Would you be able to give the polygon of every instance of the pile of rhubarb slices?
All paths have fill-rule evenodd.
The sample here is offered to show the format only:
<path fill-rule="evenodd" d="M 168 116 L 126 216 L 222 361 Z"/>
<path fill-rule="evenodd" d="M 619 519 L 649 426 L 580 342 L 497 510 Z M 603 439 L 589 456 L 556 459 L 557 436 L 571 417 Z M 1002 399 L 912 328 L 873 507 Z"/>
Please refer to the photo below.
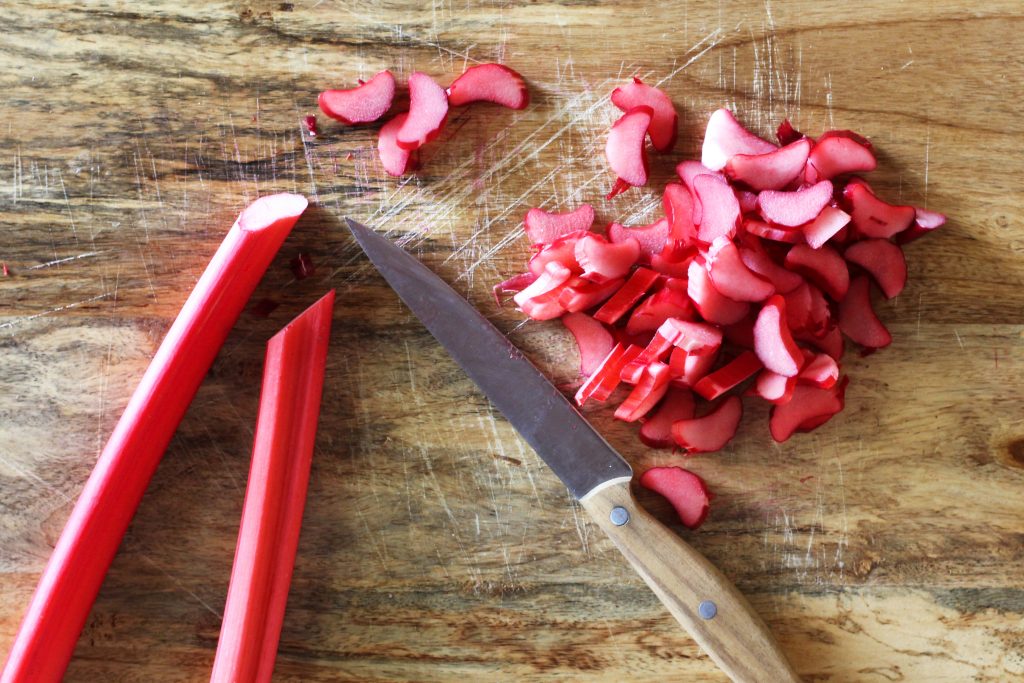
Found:
<path fill-rule="evenodd" d="M 840 375 L 845 336 L 868 352 L 888 345 L 892 338 L 872 307 L 872 288 L 891 299 L 902 291 L 908 274 L 901 246 L 942 225 L 944 216 L 923 209 L 886 203 L 860 175 L 877 167 L 872 143 L 851 131 L 829 131 L 814 139 L 795 130 L 786 120 L 778 129 L 778 145 L 748 132 L 726 108 L 713 112 L 706 128 L 701 161 L 683 161 L 675 168 L 680 181 L 667 184 L 663 194 L 664 217 L 648 226 L 629 227 L 612 222 L 602 234 L 594 230 L 595 211 L 588 204 L 561 215 L 533 208 L 525 216 L 525 231 L 535 252 L 526 271 L 496 286 L 496 298 L 510 293 L 521 312 L 536 320 L 561 319 L 578 342 L 584 379 L 575 396 L 577 404 L 608 401 L 623 384 L 629 389 L 615 411 L 616 419 L 641 423 L 640 438 L 651 447 L 679 447 L 689 454 L 720 450 L 734 437 L 743 414 L 743 395 L 771 402 L 770 433 L 778 443 L 820 426 L 843 408 L 847 378 Z M 609 133 L 605 154 L 617 178 L 609 197 L 647 182 L 647 138 L 658 153 L 673 149 L 678 118 L 666 94 L 637 80 L 613 92 L 612 102 L 624 112 Z"/>

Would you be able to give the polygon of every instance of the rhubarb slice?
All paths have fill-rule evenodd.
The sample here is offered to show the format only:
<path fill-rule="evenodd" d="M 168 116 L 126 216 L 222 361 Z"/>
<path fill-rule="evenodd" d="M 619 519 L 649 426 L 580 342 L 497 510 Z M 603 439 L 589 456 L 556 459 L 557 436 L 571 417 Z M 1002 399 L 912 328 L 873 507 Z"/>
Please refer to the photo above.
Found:
<path fill-rule="evenodd" d="M 582 277 L 589 280 L 600 283 L 625 277 L 640 257 L 640 246 L 637 240 L 628 240 L 622 243 L 613 243 L 600 236 L 592 234 L 585 234 L 576 243 L 574 253 L 577 262 L 583 270 Z"/>
<path fill-rule="evenodd" d="M 748 233 L 757 237 L 773 241 L 792 244 L 803 243 L 805 240 L 802 230 L 798 228 L 788 228 L 769 224 L 759 220 L 751 218 L 745 218 L 743 224 L 743 230 Z"/>
<path fill-rule="evenodd" d="M 687 271 L 688 281 L 688 294 L 701 316 L 709 322 L 724 325 L 728 325 L 738 322 L 746 316 L 749 310 L 749 304 L 732 300 L 720 293 L 714 286 L 703 265 L 696 260 L 690 263 Z"/>
<path fill-rule="evenodd" d="M 689 454 L 719 451 L 735 436 L 743 411 L 741 398 L 737 396 L 729 396 L 718 404 L 712 411 L 702 417 L 677 422 L 672 425 L 672 435 L 675 442 Z"/>
<path fill-rule="evenodd" d="M 806 360 L 805 364 L 798 377 L 798 381 L 809 383 L 824 389 L 831 388 L 839 379 L 839 367 L 835 359 L 825 353 L 818 354 L 810 354 L 811 358 Z"/>
<path fill-rule="evenodd" d="M 605 199 L 610 199 L 632 186 L 641 186 L 646 184 L 648 175 L 648 162 L 644 142 L 645 137 L 654 113 L 651 107 L 642 105 L 631 109 L 615 122 L 610 130 L 605 150 L 609 165 L 619 178 L 616 185 Z"/>
<path fill-rule="evenodd" d="M 165 336 L 101 454 L 54 549 L 13 644 L 3 672 L 4 681 L 60 681 L 107 570 L 151 478 L 173 434 L 218 351 L 271 260 L 307 205 L 305 197 L 292 194 L 277 194 L 259 198 L 242 212 L 218 249 Z"/>
<path fill-rule="evenodd" d="M 826 205 L 832 200 L 833 187 L 831 181 L 825 180 L 808 187 L 791 192 L 770 190 L 762 192 L 759 196 L 759 205 L 761 216 L 772 224 L 790 227 L 796 227 L 815 219 Z"/>
<path fill-rule="evenodd" d="M 754 386 L 755 393 L 771 403 L 779 405 L 787 403 L 792 399 L 797 382 L 797 377 L 786 377 L 765 368 L 759 373 Z"/>
<path fill-rule="evenodd" d="M 725 174 L 731 179 L 743 183 L 755 191 L 770 190 L 782 190 L 803 172 L 812 144 L 809 139 L 803 138 L 769 153 L 754 155 L 738 154 L 730 158 L 724 169 Z"/>
<path fill-rule="evenodd" d="M 748 239 L 739 249 L 739 255 L 744 265 L 752 272 L 772 283 L 776 291 L 783 293 L 789 292 L 798 287 L 804 281 L 801 276 L 777 264 L 760 244 L 758 240 Z"/>
<path fill-rule="evenodd" d="M 410 102 L 408 116 L 397 134 L 397 143 L 399 147 L 409 150 L 415 150 L 437 137 L 447 120 L 448 102 L 445 90 L 426 74 L 419 72 L 414 72 L 409 76 L 408 83 Z"/>
<path fill-rule="evenodd" d="M 617 223 L 611 223 L 607 229 L 608 240 L 614 243 L 623 243 L 631 239 L 635 239 L 639 243 L 641 251 L 641 262 L 650 263 L 652 257 L 660 254 L 664 251 L 669 234 L 670 226 L 668 219 L 663 218 L 649 225 L 629 228 Z"/>
<path fill-rule="evenodd" d="M 887 239 L 907 229 L 915 219 L 916 213 L 914 207 L 890 205 L 875 196 L 870 187 L 864 181 L 851 181 L 844 189 L 843 196 L 849 207 L 853 225 L 859 233 L 867 237 Z"/>
<path fill-rule="evenodd" d="M 784 119 L 782 123 L 777 127 L 776 136 L 781 145 L 788 145 L 802 138 L 809 137 L 795 129 L 788 119 Z"/>
<path fill-rule="evenodd" d="M 214 683 L 241 681 L 267 682 L 271 680 L 297 550 L 318 421 L 334 299 L 333 290 L 289 324 L 268 342 L 251 466 L 230 582 L 211 678 Z"/>
<path fill-rule="evenodd" d="M 849 271 L 845 260 L 833 249 L 826 245 L 816 249 L 809 246 L 799 244 L 792 247 L 785 257 L 784 265 L 791 270 L 800 274 L 823 290 L 835 301 L 840 301 L 845 297 L 849 284 Z"/>
<path fill-rule="evenodd" d="M 709 244 L 719 237 L 731 237 L 735 235 L 740 216 L 739 204 L 735 194 L 727 181 L 718 176 L 702 175 L 694 178 L 694 192 L 702 207 L 701 218 L 697 233 L 698 240 Z"/>
<path fill-rule="evenodd" d="M 665 287 L 649 296 L 638 306 L 634 310 L 626 326 L 626 332 L 633 335 L 656 330 L 669 318 L 692 320 L 696 313 L 692 304 L 686 292 L 686 282 L 670 278 Z"/>
<path fill-rule="evenodd" d="M 668 183 L 663 194 L 663 208 L 669 227 L 664 253 L 667 258 L 676 259 L 686 252 L 695 242 L 697 234 L 697 227 L 695 223 L 694 212 L 697 201 L 686 187 L 677 183 Z"/>
<path fill-rule="evenodd" d="M 641 267 L 635 270 L 626 282 L 594 315 L 595 319 L 610 325 L 617 321 L 644 296 L 659 278 L 658 272 Z"/>
<path fill-rule="evenodd" d="M 895 235 L 894 238 L 897 244 L 904 244 L 912 241 L 928 233 L 946 223 L 946 216 L 942 214 L 917 207 L 915 210 L 915 219 L 913 224 L 905 230 Z"/>
<path fill-rule="evenodd" d="M 577 312 L 564 315 L 561 319 L 566 328 L 571 332 L 575 339 L 581 357 L 580 373 L 584 376 L 589 376 L 599 367 L 615 345 L 612 335 L 606 330 L 602 324 L 586 314 Z"/>
<path fill-rule="evenodd" d="M 551 213 L 538 208 L 531 208 L 527 213 L 524 219 L 524 229 L 532 245 L 550 244 L 558 239 L 577 232 L 589 231 L 594 221 L 594 208 L 588 204 L 584 204 L 571 211 L 563 213 Z"/>
<path fill-rule="evenodd" d="M 828 131 L 821 136 L 808 157 L 809 171 L 813 170 L 813 177 L 807 178 L 811 182 L 833 178 L 841 174 L 873 171 L 877 165 L 870 141 L 850 131 Z"/>
<path fill-rule="evenodd" d="M 403 113 L 396 116 L 383 125 L 378 134 L 378 154 L 385 171 L 390 175 L 396 177 L 404 175 L 408 168 L 411 152 L 398 146 L 397 139 L 398 132 L 403 126 L 408 115 Z"/>
<path fill-rule="evenodd" d="M 892 340 L 891 335 L 875 314 L 870 301 L 870 280 L 865 276 L 859 276 L 852 279 L 846 298 L 840 302 L 838 320 L 841 331 L 853 341 L 869 349 L 881 348 L 889 345 Z"/>
<path fill-rule="evenodd" d="M 633 422 L 644 416 L 660 401 L 667 391 L 671 377 L 668 365 L 660 362 L 653 362 L 648 364 L 636 385 L 624 401 L 619 405 L 614 414 L 614 418 L 628 422 Z"/>
<path fill-rule="evenodd" d="M 537 275 L 528 271 L 512 277 L 499 283 L 492 288 L 492 292 L 496 303 L 498 307 L 503 306 L 502 294 L 517 293 L 531 284 L 536 280 Z"/>
<path fill-rule="evenodd" d="M 686 160 L 679 163 L 676 167 L 676 172 L 689 192 L 695 196 L 695 191 L 693 183 L 694 178 L 700 175 L 711 175 L 726 180 L 725 176 L 722 173 L 709 169 L 699 162 L 691 160 Z M 702 208 L 698 199 L 694 196 L 693 203 L 693 220 L 695 224 L 699 224 L 702 219 Z"/>
<path fill-rule="evenodd" d="M 767 154 L 778 149 L 775 145 L 760 138 L 746 130 L 728 109 L 720 109 L 712 114 L 706 128 L 702 149 L 701 164 L 714 171 L 722 170 L 733 156 L 738 154 L 749 155 Z"/>
<path fill-rule="evenodd" d="M 536 280 L 513 297 L 516 304 L 521 307 L 528 301 L 552 292 L 567 281 L 573 275 L 570 270 L 557 261 L 553 261 L 546 264 L 543 272 L 538 276 Z"/>
<path fill-rule="evenodd" d="M 652 118 L 648 131 L 653 146 L 659 152 L 666 153 L 672 150 L 677 139 L 678 117 L 669 95 L 659 89 L 645 84 L 638 78 L 634 77 L 633 82 L 616 88 L 611 92 L 611 102 L 624 112 L 639 106 L 648 106 L 652 111 Z"/>
<path fill-rule="evenodd" d="M 697 475 L 678 467 L 658 467 L 647 470 L 640 478 L 640 485 L 663 496 L 671 503 L 682 523 L 690 529 L 697 529 L 705 520 L 709 511 L 710 495 L 703 480 Z"/>
<path fill-rule="evenodd" d="M 833 237 L 850 222 L 851 216 L 837 207 L 826 206 L 813 221 L 805 224 L 801 228 L 808 244 L 815 249 L 821 248 L 827 241 Z"/>
<path fill-rule="evenodd" d="M 639 435 L 642 442 L 653 448 L 670 448 L 673 444 L 671 430 L 672 424 L 677 421 L 694 418 L 695 404 L 692 392 L 685 388 L 670 386 L 661 402 L 653 413 L 649 415 L 640 428 Z"/>
<path fill-rule="evenodd" d="M 528 271 L 539 277 L 549 263 L 556 262 L 569 269 L 575 275 L 582 274 L 582 268 L 577 261 L 575 253 L 576 244 L 581 237 L 591 233 L 579 232 L 566 235 L 541 248 L 530 260 L 528 264 Z"/>
<path fill-rule="evenodd" d="M 764 367 L 754 351 L 745 351 L 730 362 L 699 380 L 694 386 L 694 390 L 708 401 L 714 400 L 752 376 Z"/>
<path fill-rule="evenodd" d="M 463 106 L 476 102 L 492 102 L 516 110 L 525 109 L 529 103 L 529 93 L 523 78 L 519 73 L 503 65 L 495 63 L 486 63 L 470 67 L 453 82 L 447 90 L 448 105 L 453 106 Z"/>
<path fill-rule="evenodd" d="M 327 90 L 320 93 L 318 99 L 319 106 L 325 115 L 348 125 L 373 122 L 382 117 L 390 108 L 396 89 L 395 78 L 390 71 L 385 70 L 378 73 L 370 80 L 353 89 L 343 90 Z"/>
<path fill-rule="evenodd" d="M 755 352 L 765 367 L 779 374 L 789 377 L 795 376 L 799 373 L 803 360 L 803 354 L 793 340 L 787 321 L 785 299 L 779 295 L 773 295 L 764 305 L 758 315 L 754 328 Z"/>
<path fill-rule="evenodd" d="M 886 240 L 876 239 L 869 239 L 855 243 L 845 250 L 844 256 L 846 260 L 863 268 L 868 272 L 879 286 L 886 297 L 890 299 L 898 295 L 903 289 L 907 280 L 907 267 L 905 257 L 900 247 Z"/>
<path fill-rule="evenodd" d="M 619 376 L 623 364 L 627 361 L 627 347 L 620 343 L 615 345 L 601 363 L 578 390 L 575 396 L 576 403 L 580 406 L 584 405 L 586 401 L 598 393 L 603 397 L 596 400 L 605 401 L 620 381 Z M 636 354 L 642 353 L 642 349 L 634 346 Z M 628 360 L 631 360 L 633 356 L 629 356 Z"/>
<path fill-rule="evenodd" d="M 683 349 L 677 347 L 672 350 L 669 362 L 674 384 L 683 387 L 692 387 L 706 375 L 714 365 L 718 355 L 717 351 L 700 355 L 690 354 Z"/>
<path fill-rule="evenodd" d="M 727 237 L 720 237 L 713 242 L 707 254 L 706 267 L 715 289 L 725 296 L 735 301 L 757 302 L 765 300 L 776 291 L 773 284 L 753 273 L 742 260 L 737 246 Z"/>
<path fill-rule="evenodd" d="M 625 279 L 610 280 L 603 283 L 597 283 L 577 277 L 570 280 L 559 291 L 558 302 L 564 310 L 571 313 L 588 310 L 602 303 L 615 294 L 625 284 Z"/>
<path fill-rule="evenodd" d="M 844 395 L 847 378 L 828 389 L 824 389 L 808 384 L 797 384 L 793 391 L 792 399 L 785 403 L 772 407 L 769 423 L 771 435 L 776 442 L 784 442 L 797 431 L 809 431 L 826 422 L 844 407 Z"/>

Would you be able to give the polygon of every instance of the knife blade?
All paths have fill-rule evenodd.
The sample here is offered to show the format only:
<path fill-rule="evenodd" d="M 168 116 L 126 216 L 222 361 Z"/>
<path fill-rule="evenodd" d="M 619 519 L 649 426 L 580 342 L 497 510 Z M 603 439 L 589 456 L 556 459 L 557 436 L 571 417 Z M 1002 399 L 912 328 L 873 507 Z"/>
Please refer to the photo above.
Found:
<path fill-rule="evenodd" d="M 739 683 L 790 683 L 800 681 L 762 620 L 735 587 L 708 560 L 643 510 L 633 498 L 628 486 L 633 472 L 628 463 L 614 450 L 544 375 L 491 323 L 465 299 L 417 259 L 366 226 L 346 218 L 353 236 L 389 285 L 554 472 L 612 540 L 666 607 L 727 675 Z"/>

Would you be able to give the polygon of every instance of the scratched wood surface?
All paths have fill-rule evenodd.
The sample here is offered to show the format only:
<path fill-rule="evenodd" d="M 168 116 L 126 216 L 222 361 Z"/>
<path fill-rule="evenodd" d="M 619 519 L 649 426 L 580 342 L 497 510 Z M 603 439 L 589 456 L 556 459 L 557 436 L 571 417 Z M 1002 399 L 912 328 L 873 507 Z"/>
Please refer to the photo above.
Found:
<path fill-rule="evenodd" d="M 952 2 L 638 2 L 348 1 L 221 3 L 179 2 L 6 3 L 0 45 L 0 258 L 10 270 L 0 285 L 0 649 L 5 654 L 39 574 L 98 452 L 164 332 L 239 208 L 259 195 L 278 190 L 303 191 L 313 202 L 254 296 L 264 311 L 243 314 L 179 430 L 114 563 L 68 671 L 68 681 L 199 681 L 209 676 L 247 474 L 264 344 L 273 331 L 331 286 L 340 291 L 310 494 L 277 665 L 281 681 L 598 680 L 723 680 L 555 479 L 370 270 L 339 224 L 346 213 L 388 232 L 458 287 L 561 384 L 575 381 L 573 351 L 559 324 L 526 324 L 488 300 L 492 283 L 517 271 L 527 254 L 519 220 L 528 207 L 594 202 L 602 221 L 647 222 L 658 215 L 658 188 L 679 158 L 696 155 L 706 115 L 725 104 L 762 135 L 787 115 L 804 131 L 851 127 L 873 138 L 882 158 L 876 182 L 886 196 L 947 212 L 949 226 L 908 248 L 910 285 L 880 312 L 896 340 L 884 353 L 845 359 L 851 380 L 846 411 L 823 428 L 778 447 L 768 437 L 765 408 L 751 402 L 738 438 L 722 453 L 686 460 L 717 492 L 710 520 L 698 533 L 681 532 L 749 595 L 807 681 L 1007 681 L 1024 677 L 1024 268 L 1022 7 L 1015 1 L 992 2 L 966 12 Z M 529 79 L 534 102 L 522 113 L 487 106 L 458 110 L 416 177 L 391 180 L 374 159 L 375 128 L 346 129 L 322 118 L 319 138 L 306 136 L 299 119 L 314 110 L 316 93 L 389 68 L 403 76 L 420 69 L 446 82 L 470 63 L 496 60 L 515 66 Z M 678 154 L 653 160 L 653 184 L 606 204 L 600 198 L 613 180 L 602 157 L 611 87 L 637 73 L 667 89 L 681 112 Z M 681 458 L 646 448 L 604 408 L 589 413 L 600 430 L 639 469 Z M 288 264 L 300 251 L 311 254 L 317 272 L 297 281 Z M 655 515 L 670 521 L 667 507 L 644 497 Z"/>

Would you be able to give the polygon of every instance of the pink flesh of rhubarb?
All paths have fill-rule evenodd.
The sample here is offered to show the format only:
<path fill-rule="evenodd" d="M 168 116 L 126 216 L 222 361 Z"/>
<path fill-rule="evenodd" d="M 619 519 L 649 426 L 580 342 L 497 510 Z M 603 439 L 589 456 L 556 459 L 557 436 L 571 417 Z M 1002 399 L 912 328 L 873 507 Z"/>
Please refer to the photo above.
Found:
<path fill-rule="evenodd" d="M 583 376 L 590 376 L 600 365 L 614 346 L 613 336 L 606 330 L 602 324 L 586 314 L 577 312 L 564 314 L 561 319 L 566 328 L 573 334 L 579 350 L 581 359 L 580 371 Z"/>
<path fill-rule="evenodd" d="M 756 191 L 769 190 L 782 190 L 803 172 L 811 147 L 811 141 L 805 138 L 766 154 L 752 155 L 739 154 L 732 157 L 725 167 L 724 172 L 729 178 L 742 183 Z"/>
<path fill-rule="evenodd" d="M 877 162 L 868 142 L 859 136 L 851 137 L 848 131 L 829 131 L 821 136 L 810 153 L 808 160 L 809 165 L 813 170 L 814 177 L 811 181 L 830 179 L 842 174 L 875 170 Z"/>
<path fill-rule="evenodd" d="M 421 72 L 414 72 L 408 79 L 410 106 L 408 117 L 397 134 L 397 143 L 399 147 L 409 150 L 417 149 L 436 137 L 446 122 L 448 110 L 447 96 L 444 89 L 427 75 Z"/>
<path fill-rule="evenodd" d="M 749 304 L 735 301 L 721 294 L 714 286 L 703 265 L 694 260 L 690 264 L 687 271 L 688 279 L 688 294 L 702 317 L 709 322 L 724 325 L 733 324 L 744 318 L 749 310 Z"/>
<path fill-rule="evenodd" d="M 639 259 L 640 245 L 635 238 L 619 244 L 608 242 L 605 238 L 591 234 L 586 234 L 577 241 L 575 247 L 575 258 L 583 270 L 582 277 L 600 283 L 626 276 Z"/>
<path fill-rule="evenodd" d="M 693 183 L 695 193 L 702 207 L 702 215 L 697 234 L 699 241 L 710 243 L 719 237 L 726 236 L 732 238 L 735 234 L 740 215 L 739 202 L 727 181 L 718 176 L 702 175 L 694 178 Z"/>
<path fill-rule="evenodd" d="M 835 207 L 826 206 L 812 221 L 800 227 L 808 244 L 815 249 L 820 248 L 850 222 L 851 217 L 843 211 Z"/>
<path fill-rule="evenodd" d="M 783 404 L 791 401 L 797 382 L 797 378 L 784 376 L 764 368 L 759 374 L 755 383 L 755 394 L 774 404 Z"/>
<path fill-rule="evenodd" d="M 640 478 L 640 485 L 661 495 L 671 503 L 682 523 L 690 529 L 696 529 L 703 523 L 707 516 L 709 508 L 710 496 L 702 479 L 697 475 L 678 467 L 658 467 L 647 470 Z"/>
<path fill-rule="evenodd" d="M 641 251 L 641 260 L 648 264 L 652 257 L 659 254 L 664 250 L 669 233 L 670 223 L 665 217 L 649 225 L 628 228 L 617 223 L 611 223 L 607 230 L 608 239 L 613 243 L 622 243 L 634 238 L 639 243 Z"/>
<path fill-rule="evenodd" d="M 397 135 L 408 115 L 404 114 L 399 114 L 383 125 L 378 133 L 378 154 L 385 171 L 390 175 L 396 177 L 402 176 L 407 170 L 411 152 L 398 146 L 397 141 Z"/>
<path fill-rule="evenodd" d="M 720 237 L 714 241 L 707 255 L 706 267 L 715 289 L 725 296 L 736 301 L 746 301 L 753 302 L 762 301 L 776 292 L 773 284 L 753 273 L 743 262 L 736 244 L 726 237 Z"/>
<path fill-rule="evenodd" d="M 814 426 L 819 426 L 843 408 L 842 395 L 845 389 L 845 379 L 827 390 L 808 384 L 798 384 L 794 389 L 792 399 L 782 405 L 777 405 L 772 408 L 769 424 L 772 437 L 776 442 L 784 442 L 796 431 L 807 431 Z"/>
<path fill-rule="evenodd" d="M 671 100 L 666 93 L 659 89 L 642 83 L 637 77 L 631 83 L 615 88 L 611 94 L 611 102 L 624 112 L 638 106 L 644 105 L 651 108 L 653 115 L 648 131 L 652 144 L 657 151 L 663 153 L 670 152 L 674 146 L 677 138 L 678 117 Z"/>
<path fill-rule="evenodd" d="M 692 392 L 687 389 L 670 385 L 663 399 L 654 412 L 650 414 L 641 427 L 639 434 L 641 441 L 652 448 L 668 448 L 672 446 L 671 427 L 674 422 L 681 420 L 694 418 L 695 404 Z"/>
<path fill-rule="evenodd" d="M 515 110 L 524 109 L 529 103 L 529 94 L 523 78 L 519 73 L 503 65 L 494 63 L 487 63 L 470 67 L 453 82 L 447 90 L 448 102 L 450 106 L 462 106 L 475 102 L 492 102 Z"/>
<path fill-rule="evenodd" d="M 538 208 L 531 208 L 527 213 L 524 220 L 524 229 L 532 245 L 547 244 L 574 232 L 587 231 L 592 227 L 594 220 L 594 208 L 588 204 L 584 204 L 571 211 L 563 213 L 551 213 Z"/>
<path fill-rule="evenodd" d="M 702 150 L 701 164 L 714 171 L 722 170 L 732 156 L 739 154 L 753 155 L 770 153 L 778 149 L 775 145 L 756 136 L 745 129 L 728 109 L 720 109 L 713 113 L 707 125 Z"/>
<path fill-rule="evenodd" d="M 641 105 L 629 110 L 619 119 L 613 125 L 609 133 L 605 151 L 609 164 L 621 183 L 633 186 L 640 186 L 646 184 L 648 175 L 648 166 L 644 142 L 645 137 L 652 120 L 653 114 L 651 107 Z M 613 189 L 613 195 L 620 193 Z"/>
<path fill-rule="evenodd" d="M 883 292 L 886 297 L 890 299 L 898 295 L 904 288 L 907 278 L 907 267 L 905 257 L 900 247 L 886 240 L 878 239 L 868 239 L 855 243 L 845 250 L 844 256 L 846 260 L 860 266 L 872 276 Z"/>
<path fill-rule="evenodd" d="M 713 411 L 702 417 L 675 422 L 672 427 L 672 436 L 676 443 L 689 454 L 719 451 L 735 436 L 743 412 L 741 399 L 737 396 L 729 396 L 717 405 Z"/>
<path fill-rule="evenodd" d="M 803 355 L 792 338 L 786 318 L 786 302 L 780 295 L 774 295 L 765 303 L 757 317 L 754 328 L 755 351 L 765 367 L 779 374 L 789 377 L 795 376 L 799 373 L 803 359 Z"/>
<path fill-rule="evenodd" d="M 671 377 L 668 364 L 653 362 L 648 365 L 634 388 L 624 401 L 619 405 L 614 414 L 614 418 L 628 422 L 634 422 L 648 413 L 661 399 L 667 391 Z"/>
<path fill-rule="evenodd" d="M 825 180 L 803 189 L 791 192 L 768 190 L 759 194 L 759 206 L 762 217 L 766 220 L 777 225 L 792 227 L 796 227 L 815 219 L 832 198 L 833 187 L 830 181 Z"/>
<path fill-rule="evenodd" d="M 385 70 L 378 73 L 369 81 L 353 89 L 345 90 L 328 90 L 321 92 L 318 98 L 319 107 L 325 115 L 349 125 L 373 122 L 382 117 L 390 108 L 396 88 L 395 78 L 390 71 Z"/>
<path fill-rule="evenodd" d="M 859 233 L 868 237 L 887 239 L 908 228 L 915 219 L 916 212 L 914 207 L 890 205 L 875 196 L 868 185 L 864 181 L 855 182 L 851 181 L 843 191 L 844 200 L 849 204 L 853 225 Z"/>
<path fill-rule="evenodd" d="M 847 295 L 839 305 L 839 327 L 845 335 L 858 344 L 871 349 L 881 348 L 889 345 L 892 340 L 889 332 L 877 317 L 872 307 L 870 299 L 870 280 L 865 276 L 858 276 L 851 281 Z"/>

